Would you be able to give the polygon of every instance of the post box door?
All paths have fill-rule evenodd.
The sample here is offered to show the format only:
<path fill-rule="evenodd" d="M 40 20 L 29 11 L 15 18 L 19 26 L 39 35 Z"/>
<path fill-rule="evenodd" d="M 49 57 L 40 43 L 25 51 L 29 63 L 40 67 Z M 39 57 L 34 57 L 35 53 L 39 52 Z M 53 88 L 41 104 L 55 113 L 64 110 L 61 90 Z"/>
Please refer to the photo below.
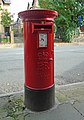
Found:
<path fill-rule="evenodd" d="M 54 70 L 53 69 L 54 65 L 53 67 L 54 60 L 54 56 L 53 58 L 54 54 L 54 49 L 52 45 L 52 40 L 48 38 L 50 37 L 51 38 L 50 36 L 52 35 L 50 34 L 46 32 L 46 33 L 41 32 L 39 33 L 38 34 L 38 38 L 39 36 L 38 40 L 38 44 L 37 59 L 37 80 L 38 80 L 40 81 L 36 84 L 39 84 L 40 87 L 44 86 L 42 87 L 46 88 L 44 87 L 49 87 L 53 85 L 54 83 L 53 84 L 54 80 L 53 82 L 54 78 L 53 80 L 53 74 Z"/>

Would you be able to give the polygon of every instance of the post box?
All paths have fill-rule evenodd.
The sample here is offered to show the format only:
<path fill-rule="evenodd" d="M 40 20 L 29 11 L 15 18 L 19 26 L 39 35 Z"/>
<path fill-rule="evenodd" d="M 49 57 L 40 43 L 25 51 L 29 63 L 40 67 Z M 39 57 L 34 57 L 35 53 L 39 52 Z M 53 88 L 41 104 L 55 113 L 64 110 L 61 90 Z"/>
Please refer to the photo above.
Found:
<path fill-rule="evenodd" d="M 55 92 L 54 73 L 54 18 L 58 16 L 58 14 L 56 11 L 41 9 L 31 9 L 33 10 L 29 10 L 18 13 L 20 14 L 18 15 L 22 17 L 24 28 L 24 58 L 25 76 L 25 104 L 27 108 L 33 111 L 43 111 L 49 109 L 55 105 Z"/>

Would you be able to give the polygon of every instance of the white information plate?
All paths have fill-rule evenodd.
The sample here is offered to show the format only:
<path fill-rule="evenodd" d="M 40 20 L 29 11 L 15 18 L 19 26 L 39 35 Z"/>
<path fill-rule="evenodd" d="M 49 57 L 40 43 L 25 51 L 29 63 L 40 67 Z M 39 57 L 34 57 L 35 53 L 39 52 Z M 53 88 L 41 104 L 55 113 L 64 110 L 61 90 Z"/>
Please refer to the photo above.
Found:
<path fill-rule="evenodd" d="M 47 33 L 39 33 L 39 47 L 47 47 Z"/>

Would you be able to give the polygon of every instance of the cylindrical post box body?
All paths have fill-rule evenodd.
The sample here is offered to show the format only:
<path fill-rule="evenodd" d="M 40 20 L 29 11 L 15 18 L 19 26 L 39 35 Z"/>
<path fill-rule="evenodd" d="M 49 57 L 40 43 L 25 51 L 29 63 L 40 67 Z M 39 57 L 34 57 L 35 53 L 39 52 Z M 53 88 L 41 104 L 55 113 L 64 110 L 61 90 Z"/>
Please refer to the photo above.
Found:
<path fill-rule="evenodd" d="M 18 14 L 22 17 L 23 21 L 24 29 L 24 57 L 25 75 L 25 104 L 28 109 L 35 111 L 41 111 L 46 110 L 54 106 L 55 102 L 54 78 L 54 18 L 57 17 L 58 13 L 55 11 L 40 9 L 33 9 L 35 10 L 30 10 L 24 11 Z"/>

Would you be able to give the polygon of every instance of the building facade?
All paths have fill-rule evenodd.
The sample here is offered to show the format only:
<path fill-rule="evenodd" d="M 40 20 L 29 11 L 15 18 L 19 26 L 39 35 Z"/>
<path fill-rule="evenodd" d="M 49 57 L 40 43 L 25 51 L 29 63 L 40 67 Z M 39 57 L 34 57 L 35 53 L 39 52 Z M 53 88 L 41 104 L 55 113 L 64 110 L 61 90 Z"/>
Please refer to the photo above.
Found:
<path fill-rule="evenodd" d="M 0 0 L 0 7 L 4 10 L 8 10 L 6 11 L 10 12 L 10 0 Z M 1 24 L 1 13 L 2 11 L 0 9 L 0 34 L 3 34 L 4 32 L 4 28 Z"/>

